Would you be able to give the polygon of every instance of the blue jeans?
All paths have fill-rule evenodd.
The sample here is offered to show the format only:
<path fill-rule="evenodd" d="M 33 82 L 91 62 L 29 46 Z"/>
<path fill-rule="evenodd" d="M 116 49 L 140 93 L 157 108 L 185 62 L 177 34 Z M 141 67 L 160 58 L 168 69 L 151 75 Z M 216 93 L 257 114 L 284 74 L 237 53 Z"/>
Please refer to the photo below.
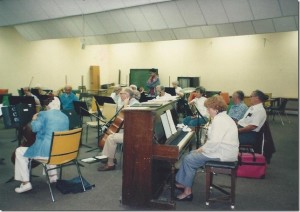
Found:
<path fill-rule="evenodd" d="M 183 158 L 181 165 L 176 175 L 176 181 L 186 187 L 190 187 L 191 189 L 197 169 L 203 166 L 204 166 L 205 162 L 208 161 L 212 160 L 216 161 L 220 161 L 220 159 L 218 158 L 210 158 L 205 156 L 201 153 L 198 153 L 196 150 L 192 151 L 187 155 Z"/>
<path fill-rule="evenodd" d="M 204 117 L 204 119 L 200 118 L 202 117 L 198 118 L 199 117 L 192 118 L 192 116 L 188 116 L 183 119 L 183 124 L 186 125 L 194 127 L 197 126 L 205 124 L 207 122 L 207 118 Z"/>

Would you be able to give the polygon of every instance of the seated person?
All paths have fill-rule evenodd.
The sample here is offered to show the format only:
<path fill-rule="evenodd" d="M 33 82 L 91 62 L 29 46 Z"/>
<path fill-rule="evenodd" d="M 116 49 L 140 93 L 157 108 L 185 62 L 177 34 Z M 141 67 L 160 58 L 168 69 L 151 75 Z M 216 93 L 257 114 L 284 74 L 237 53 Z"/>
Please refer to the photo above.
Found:
<path fill-rule="evenodd" d="M 207 110 L 212 120 L 211 124 L 208 128 L 208 138 L 206 143 L 198 149 L 191 151 L 188 155 L 184 157 L 180 167 L 176 175 L 176 187 L 183 192 L 177 196 L 176 200 L 181 201 L 192 201 L 193 197 L 192 190 L 192 186 L 195 175 L 198 168 L 204 166 L 205 162 L 210 160 L 221 161 L 237 161 L 238 154 L 239 150 L 238 131 L 235 122 L 226 114 L 227 106 L 224 100 L 221 96 L 214 96 L 207 99 L 204 104 L 207 108 Z"/>
<path fill-rule="evenodd" d="M 110 96 L 114 101 L 117 105 L 117 107 L 121 107 L 121 99 L 119 94 L 122 89 L 120 85 L 116 85 L 115 87 L 114 85 L 113 91 Z"/>
<path fill-rule="evenodd" d="M 47 95 L 48 93 L 42 89 L 41 85 L 39 84 L 37 84 L 35 88 L 36 89 L 38 90 L 40 96 L 41 95 Z"/>
<path fill-rule="evenodd" d="M 79 101 L 78 97 L 72 92 L 72 87 L 70 85 L 66 85 L 68 86 L 65 86 L 64 90 L 65 92 L 60 95 L 59 96 L 62 106 L 62 109 L 67 110 L 75 109 L 74 108 L 73 101 Z"/>
<path fill-rule="evenodd" d="M 98 171 L 105 171 L 114 170 L 115 168 L 115 163 L 114 165 L 116 148 L 118 143 L 123 143 L 124 130 L 123 132 L 122 128 L 118 133 L 113 133 L 108 136 L 103 148 L 102 155 L 104 155 L 108 157 L 108 163 L 103 166 L 100 165 L 98 168 Z M 120 93 L 121 100 L 124 107 L 127 107 L 136 103 L 138 103 L 138 101 L 133 97 L 134 95 L 133 91 L 129 88 L 123 88 L 121 92 Z"/>
<path fill-rule="evenodd" d="M 239 121 L 243 117 L 245 113 L 248 109 L 248 107 L 244 104 L 243 99 L 244 99 L 244 95 L 243 91 L 238 90 L 233 93 L 232 98 L 234 104 L 233 104 L 228 112 L 228 114 L 235 122 Z"/>
<path fill-rule="evenodd" d="M 34 97 L 35 102 L 36 106 L 40 106 L 41 104 L 40 103 L 40 99 L 39 101 L 38 97 L 33 94 L 32 94 L 30 90 L 32 90 L 28 87 L 24 87 L 23 89 L 24 93 L 24 96 L 30 96 Z"/>
<path fill-rule="evenodd" d="M 259 131 L 265 122 L 267 117 L 266 112 L 263 105 L 263 102 L 267 100 L 269 98 L 263 92 L 259 90 L 256 90 L 252 92 L 250 101 L 252 106 L 247 110 L 242 119 L 241 119 L 237 122 L 238 126 L 239 137 L 239 141 L 241 145 L 253 145 L 255 142 Z"/>
<path fill-rule="evenodd" d="M 169 93 L 165 92 L 165 87 L 161 85 L 157 85 L 156 88 L 156 95 L 157 93 L 156 99 L 167 99 L 171 97 L 171 95 Z"/>
<path fill-rule="evenodd" d="M 173 81 L 172 84 L 173 87 L 175 88 L 176 96 L 183 97 L 184 95 L 183 91 L 182 93 L 182 88 L 178 86 L 179 84 L 179 82 L 177 81 Z"/>
<path fill-rule="evenodd" d="M 205 93 L 205 88 L 201 86 L 196 88 L 196 95 L 194 99 L 187 103 L 190 105 L 192 105 L 196 107 L 203 117 L 192 116 L 188 116 L 183 119 L 183 124 L 185 125 L 194 127 L 200 125 L 205 124 L 207 121 L 207 110 L 205 106 L 204 107 L 204 103 L 207 98 L 203 96 Z"/>
<path fill-rule="evenodd" d="M 137 86 L 133 84 L 132 83 L 129 87 L 133 90 L 137 90 Z"/>
<path fill-rule="evenodd" d="M 47 111 L 42 111 L 34 115 L 31 123 L 32 131 L 37 133 L 35 143 L 29 147 L 19 147 L 16 149 L 15 170 L 15 180 L 23 182 L 19 187 L 15 188 L 15 192 L 22 193 L 31 190 L 32 186 L 30 182 L 30 175 L 28 166 L 29 158 L 48 159 L 50 151 L 51 140 L 52 138 L 52 133 L 58 131 L 65 131 L 69 129 L 69 119 L 65 114 L 60 111 L 60 103 L 59 98 L 55 97 L 47 106 Z M 49 171 L 50 183 L 56 182 L 57 178 L 57 170 L 56 169 Z M 52 165 L 50 166 L 56 167 Z"/>

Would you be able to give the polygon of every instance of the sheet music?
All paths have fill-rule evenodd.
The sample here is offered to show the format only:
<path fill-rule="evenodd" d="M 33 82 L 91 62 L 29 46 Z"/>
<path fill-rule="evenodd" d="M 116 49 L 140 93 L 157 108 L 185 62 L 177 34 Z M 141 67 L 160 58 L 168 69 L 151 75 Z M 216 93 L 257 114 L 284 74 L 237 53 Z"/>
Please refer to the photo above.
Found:
<path fill-rule="evenodd" d="M 177 132 L 173 119 L 172 115 L 170 110 L 167 110 L 166 112 L 169 123 L 171 129 L 171 133 L 173 134 Z"/>
<path fill-rule="evenodd" d="M 162 122 L 166 137 L 168 139 L 171 135 L 176 133 L 177 131 L 173 120 L 172 115 L 170 110 L 167 110 L 165 114 L 164 112 L 161 116 L 161 118 Z"/>

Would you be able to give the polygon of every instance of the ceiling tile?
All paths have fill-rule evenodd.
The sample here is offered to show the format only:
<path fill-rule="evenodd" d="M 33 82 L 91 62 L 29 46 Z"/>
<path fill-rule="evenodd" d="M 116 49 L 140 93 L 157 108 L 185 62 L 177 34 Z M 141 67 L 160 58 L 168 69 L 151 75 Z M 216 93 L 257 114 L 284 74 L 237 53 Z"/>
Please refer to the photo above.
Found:
<path fill-rule="evenodd" d="M 132 7 L 134 8 L 129 8 L 125 9 L 125 12 L 127 16 L 131 22 L 134 27 L 135 30 L 138 31 L 146 31 L 151 29 L 149 24 L 142 13 L 139 7 Z"/>
<path fill-rule="evenodd" d="M 49 1 L 40 0 L 36 1 L 39 2 L 40 7 L 41 7 L 47 16 L 48 17 L 52 19 L 57 18 L 63 17 L 63 15 L 64 15 L 62 10 L 57 6 L 56 2 L 52 1 Z"/>
<path fill-rule="evenodd" d="M 96 14 L 93 14 L 89 15 L 85 15 L 85 19 L 86 25 L 88 25 L 95 34 L 96 35 L 101 35 L 106 34 L 105 28 L 104 27 L 100 21 L 98 19 Z"/>
<path fill-rule="evenodd" d="M 279 32 L 292 31 L 297 30 L 297 28 L 295 20 L 293 16 L 288 17 L 274 18 L 273 20 L 275 28 L 276 31 Z"/>
<path fill-rule="evenodd" d="M 249 21 L 245 22 L 233 23 L 234 25 L 235 30 L 238 36 L 239 35 L 246 35 L 255 34 L 255 32 L 251 21 Z"/>
<path fill-rule="evenodd" d="M 122 0 L 98 0 L 98 3 L 103 7 L 105 11 L 117 9 L 124 8 L 125 6 Z"/>
<path fill-rule="evenodd" d="M 255 32 L 260 34 L 265 33 L 270 33 L 275 32 L 275 30 L 272 19 L 266 19 L 264 20 L 260 20 L 252 21 L 254 28 Z"/>
<path fill-rule="evenodd" d="M 167 27 L 167 26 L 161 14 L 156 5 L 146 5 L 148 6 L 144 6 L 140 7 L 142 12 L 144 15 L 152 30 L 162 29 L 166 29 Z"/>
<path fill-rule="evenodd" d="M 167 29 L 165 30 L 160 30 L 160 33 L 162 37 L 162 40 L 176 40 L 176 39 L 175 35 L 171 29 Z"/>
<path fill-rule="evenodd" d="M 128 32 L 136 30 L 134 28 L 134 27 L 128 18 L 124 10 L 114 10 L 110 12 L 109 12 L 111 16 L 115 21 L 115 22 L 118 26 L 121 32 Z"/>
<path fill-rule="evenodd" d="M 201 27 L 188 27 L 187 30 L 189 34 L 192 39 L 204 38 L 204 37 Z"/>
<path fill-rule="evenodd" d="M 100 21 L 103 26 L 105 30 L 108 34 L 115 33 L 121 32 L 120 31 L 120 30 L 114 20 L 111 16 L 109 12 L 104 12 L 100 13 L 95 14 L 97 15 L 97 19 Z"/>
<path fill-rule="evenodd" d="M 76 16 L 74 15 L 82 14 L 81 8 L 76 4 L 75 0 L 53 0 L 57 5 L 58 6 L 65 16 Z"/>
<path fill-rule="evenodd" d="M 299 14 L 298 7 L 299 1 L 295 0 L 279 0 L 279 3 L 284 17 L 285 16 L 297 15 Z"/>
<path fill-rule="evenodd" d="M 247 0 L 237 0 L 239 1 L 233 0 L 222 0 L 227 16 L 230 22 L 236 22 L 249 21 L 254 19 L 253 15 L 250 8 L 249 4 Z"/>
<path fill-rule="evenodd" d="M 206 23 L 204 17 L 200 8 L 197 2 L 197 0 L 187 0 L 183 1 L 176 1 L 177 7 L 178 7 L 183 18 L 187 26 L 206 25 Z"/>
<path fill-rule="evenodd" d="M 228 18 L 226 14 L 225 10 L 221 1 L 222 0 L 212 0 L 214 1 L 208 0 L 198 0 L 201 10 L 208 25 L 213 24 L 229 23 L 228 22 Z"/>
<path fill-rule="evenodd" d="M 208 38 L 211 37 L 218 37 L 220 36 L 217 29 L 215 25 L 211 25 L 209 26 L 201 26 L 202 32 L 203 30 L 204 37 Z"/>
<path fill-rule="evenodd" d="M 147 33 L 149 32 L 137 32 L 137 35 L 140 41 L 143 42 L 151 42 L 152 40 L 149 34 Z"/>
<path fill-rule="evenodd" d="M 216 25 L 218 31 L 220 35 L 221 36 L 235 36 L 236 34 L 235 30 L 234 25 L 230 23 L 231 24 L 226 24 Z"/>
<path fill-rule="evenodd" d="M 281 13 L 278 1 L 276 0 L 253 0 L 249 1 L 254 17 L 256 20 L 261 19 L 266 19 L 270 18 L 277 17 L 281 16 Z"/>
<path fill-rule="evenodd" d="M 98 12 L 104 11 L 104 8 L 100 5 L 102 4 L 99 4 L 98 0 L 75 0 L 80 9 L 82 13 L 86 14 Z"/>
<path fill-rule="evenodd" d="M 161 3 L 157 5 L 166 23 L 169 28 L 176 28 L 185 27 L 186 25 L 175 2 L 173 1 L 171 2 Z"/>
<path fill-rule="evenodd" d="M 154 30 L 156 31 L 149 31 L 148 33 L 151 38 L 152 41 L 159 41 L 163 40 L 163 38 L 159 30 Z"/>
<path fill-rule="evenodd" d="M 176 29 L 173 29 L 173 31 L 175 35 L 175 36 L 178 40 L 181 39 L 190 39 L 190 36 L 186 28 L 180 28 Z"/>
<path fill-rule="evenodd" d="M 140 42 L 140 40 L 136 33 L 137 32 L 131 32 L 127 33 L 122 33 L 126 35 L 128 42 Z"/>

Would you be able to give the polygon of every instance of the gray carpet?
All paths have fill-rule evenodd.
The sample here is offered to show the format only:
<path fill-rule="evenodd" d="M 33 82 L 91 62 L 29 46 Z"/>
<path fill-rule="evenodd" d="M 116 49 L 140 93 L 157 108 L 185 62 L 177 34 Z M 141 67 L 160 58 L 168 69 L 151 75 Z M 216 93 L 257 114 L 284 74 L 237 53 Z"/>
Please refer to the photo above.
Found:
<path fill-rule="evenodd" d="M 0 158 L 4 158 L 4 161 L 0 161 L 0 210 L 20 210 L 24 211 L 29 210 L 154 210 L 147 208 L 139 208 L 129 207 L 121 203 L 122 179 L 122 169 L 120 163 L 120 152 L 117 153 L 118 164 L 116 170 L 108 172 L 97 172 L 98 163 L 87 164 L 82 162 L 81 171 L 86 180 L 95 185 L 95 188 L 82 193 L 72 194 L 63 194 L 53 186 L 56 203 L 51 201 L 49 190 L 44 176 L 42 176 L 42 167 L 40 166 L 33 169 L 33 174 L 37 176 L 32 178 L 33 190 L 22 194 L 15 193 L 14 188 L 20 184 L 17 181 L 7 182 L 14 174 L 14 167 L 10 160 L 11 154 L 17 146 L 17 142 L 10 142 L 16 138 L 15 129 L 4 129 L 3 121 L 1 117 L 0 122 Z M 266 210 L 271 211 L 278 211 L 299 210 L 299 131 L 298 116 L 289 116 L 291 123 L 287 123 L 283 126 L 278 118 L 274 121 L 270 120 L 270 126 L 277 151 L 271 160 L 271 164 L 268 165 L 265 179 L 254 179 L 238 178 L 236 192 L 236 206 L 235 210 L 244 211 Z M 205 205 L 205 197 L 204 188 L 205 186 L 204 175 L 200 170 L 196 176 L 193 188 L 194 198 L 192 202 L 177 202 L 176 210 L 198 210 L 202 211 L 213 210 L 230 210 L 230 205 L 226 203 L 213 203 L 209 207 Z M 96 130 L 91 128 L 89 132 L 87 144 L 93 147 L 97 147 Z M 98 150 L 86 153 L 89 148 L 82 146 L 79 158 L 85 158 L 101 154 Z M 74 177 L 76 172 L 74 167 L 68 167 L 64 169 L 63 178 L 70 179 Z M 217 175 L 215 180 L 222 182 L 229 181 L 229 177 L 225 175 Z M 83 142 L 85 145 L 85 134 L 83 134 Z M 217 191 L 213 190 L 214 195 L 218 195 Z"/>

